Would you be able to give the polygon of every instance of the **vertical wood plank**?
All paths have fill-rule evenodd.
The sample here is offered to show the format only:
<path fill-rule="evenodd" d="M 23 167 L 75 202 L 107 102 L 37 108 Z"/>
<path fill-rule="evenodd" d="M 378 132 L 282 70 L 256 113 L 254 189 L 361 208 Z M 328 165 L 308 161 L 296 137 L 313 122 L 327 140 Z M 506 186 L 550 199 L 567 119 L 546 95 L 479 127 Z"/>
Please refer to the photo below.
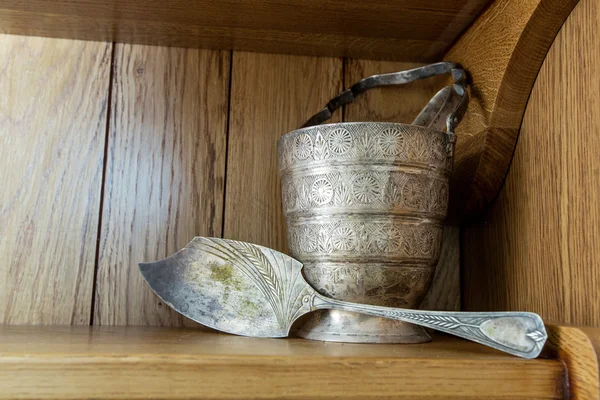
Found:
<path fill-rule="evenodd" d="M 276 147 L 277 141 L 281 135 L 299 127 L 342 89 L 342 60 L 337 58 L 322 58 L 239 52 L 234 52 L 232 72 L 231 104 L 224 237 L 256 243 L 287 253 L 286 228 L 282 209 Z M 333 121 L 339 121 L 340 112 Z"/>
<path fill-rule="evenodd" d="M 112 44 L 0 35 L 0 155 L 0 324 L 89 324 L 90 316 L 106 126 L 106 111 Z"/>
<path fill-rule="evenodd" d="M 503 188 L 495 203 L 483 217 L 465 227 L 463 240 L 465 252 L 463 297 L 467 309 L 529 310 L 537 312 L 549 321 L 596 326 L 600 325 L 600 254 L 597 247 L 600 242 L 600 133 L 600 31 L 600 6 L 596 0 L 581 0 L 566 21 L 551 47 L 541 68 L 526 108 L 514 157 Z"/>
<path fill-rule="evenodd" d="M 102 325 L 179 325 L 189 323 L 154 296 L 139 272 L 137 263 L 161 259 L 181 249 L 196 235 L 221 236 L 222 219 L 229 77 L 230 71 L 230 52 L 225 52 L 118 44 L 115 54 L 111 116 L 98 265 L 94 323 Z"/>
<path fill-rule="evenodd" d="M 441 76 L 396 87 L 387 87 L 375 89 L 362 94 L 354 103 L 345 106 L 344 121 L 381 121 L 411 123 L 421 110 L 436 92 L 444 86 L 448 78 Z M 421 308 L 441 310 L 458 310 L 460 306 L 460 255 L 459 228 L 455 226 L 447 226 L 444 230 L 441 253 L 432 285 L 426 297 L 423 301 Z M 379 61 L 348 59 L 345 65 L 345 85 L 349 86 L 370 75 L 399 71 L 418 67 L 424 64 L 419 63 Z"/>

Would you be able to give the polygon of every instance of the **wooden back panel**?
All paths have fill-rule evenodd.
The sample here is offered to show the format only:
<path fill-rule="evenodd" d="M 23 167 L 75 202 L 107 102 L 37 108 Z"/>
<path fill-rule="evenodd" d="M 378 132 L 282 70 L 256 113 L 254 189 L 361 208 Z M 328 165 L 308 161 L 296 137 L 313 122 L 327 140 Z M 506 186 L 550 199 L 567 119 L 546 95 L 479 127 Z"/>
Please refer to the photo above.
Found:
<path fill-rule="evenodd" d="M 280 135 L 298 127 L 346 85 L 371 74 L 410 68 L 417 64 L 297 56 L 128 45 L 88 43 L 67 41 L 3 36 L 1 43 L 12 68 L 0 79 L 10 96 L 6 108 L 11 114 L 1 122 L 5 128 L 2 140 L 8 156 L 0 160 L 4 187 L 2 253 L 0 297 L 8 306 L 1 309 L 3 323 L 90 323 L 98 325 L 196 325 L 171 310 L 152 294 L 138 272 L 137 263 L 166 257 L 186 245 L 195 235 L 220 236 L 253 242 L 286 251 L 286 237 L 276 159 L 276 141 Z M 347 109 L 346 119 L 410 121 L 442 82 L 433 80 L 402 88 L 389 88 L 369 93 Z M 448 256 L 443 257 L 441 271 L 454 271 L 439 278 L 427 307 L 458 307 L 458 236 L 454 233 L 447 242 Z M 9 91 L 26 82 L 29 90 Z M 331 121 L 342 121 L 341 110 Z"/>
<path fill-rule="evenodd" d="M 103 167 L 109 90 L 109 75 L 112 44 L 15 37 L 0 35 L 0 192 L 0 323 L 21 324 L 90 324 L 90 316 Z"/>

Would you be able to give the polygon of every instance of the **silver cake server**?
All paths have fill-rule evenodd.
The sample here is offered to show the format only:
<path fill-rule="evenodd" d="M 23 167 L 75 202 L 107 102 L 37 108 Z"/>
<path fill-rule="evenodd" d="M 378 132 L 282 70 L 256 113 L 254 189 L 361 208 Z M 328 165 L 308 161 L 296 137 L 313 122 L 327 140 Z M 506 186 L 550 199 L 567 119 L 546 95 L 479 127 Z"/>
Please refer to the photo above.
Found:
<path fill-rule="evenodd" d="M 294 321 L 303 315 L 319 309 L 337 309 L 405 321 L 461 337 L 523 358 L 534 358 L 538 356 L 547 338 L 543 321 L 537 314 L 526 312 L 440 312 L 393 308 L 351 303 L 328 298 L 315 291 L 305 280 L 302 274 L 302 264 L 293 258 L 269 248 L 244 242 L 215 238 L 195 237 L 184 249 L 165 259 L 155 262 L 140 264 L 141 273 L 152 289 L 164 302 L 183 315 L 208 327 L 233 334 L 257 337 L 287 337 Z"/>

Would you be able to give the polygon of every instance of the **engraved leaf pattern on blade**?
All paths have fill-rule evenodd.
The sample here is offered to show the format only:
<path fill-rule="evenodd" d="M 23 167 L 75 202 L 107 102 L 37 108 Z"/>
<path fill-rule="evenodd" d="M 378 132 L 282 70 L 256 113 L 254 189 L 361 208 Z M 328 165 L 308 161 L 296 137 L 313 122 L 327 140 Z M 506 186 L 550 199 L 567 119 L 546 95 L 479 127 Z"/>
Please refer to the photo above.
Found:
<path fill-rule="evenodd" d="M 301 279 L 301 264 L 289 257 L 270 249 L 264 248 L 248 243 L 225 239 L 209 238 L 199 238 L 198 247 L 202 250 L 229 262 L 251 280 L 257 287 L 271 306 L 282 332 L 287 334 L 287 328 L 295 319 L 309 310 L 307 302 L 303 301 L 306 296 L 314 294 L 314 290 Z M 263 251 L 268 252 L 267 256 Z"/>
<path fill-rule="evenodd" d="M 262 252 L 257 248 L 252 245 L 247 243 L 240 242 L 238 244 L 240 252 L 250 260 L 264 279 L 264 280 L 272 291 L 273 295 L 280 299 L 283 294 L 281 291 L 281 285 L 273 267 Z"/>

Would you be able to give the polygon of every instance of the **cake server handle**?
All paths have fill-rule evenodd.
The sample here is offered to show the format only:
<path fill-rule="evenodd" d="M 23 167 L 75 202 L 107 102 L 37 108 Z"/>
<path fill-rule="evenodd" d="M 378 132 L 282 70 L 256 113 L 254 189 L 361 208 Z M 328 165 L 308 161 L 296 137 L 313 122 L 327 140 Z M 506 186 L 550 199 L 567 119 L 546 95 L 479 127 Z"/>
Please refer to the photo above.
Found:
<path fill-rule="evenodd" d="M 489 347 L 524 358 L 534 358 L 539 355 L 547 339 L 547 334 L 541 317 L 535 313 L 525 312 L 458 312 L 426 311 L 368 305 L 341 301 L 316 294 L 312 302 L 313 309 L 333 309 L 353 312 L 403 321 L 433 329 L 476 342 Z"/>

